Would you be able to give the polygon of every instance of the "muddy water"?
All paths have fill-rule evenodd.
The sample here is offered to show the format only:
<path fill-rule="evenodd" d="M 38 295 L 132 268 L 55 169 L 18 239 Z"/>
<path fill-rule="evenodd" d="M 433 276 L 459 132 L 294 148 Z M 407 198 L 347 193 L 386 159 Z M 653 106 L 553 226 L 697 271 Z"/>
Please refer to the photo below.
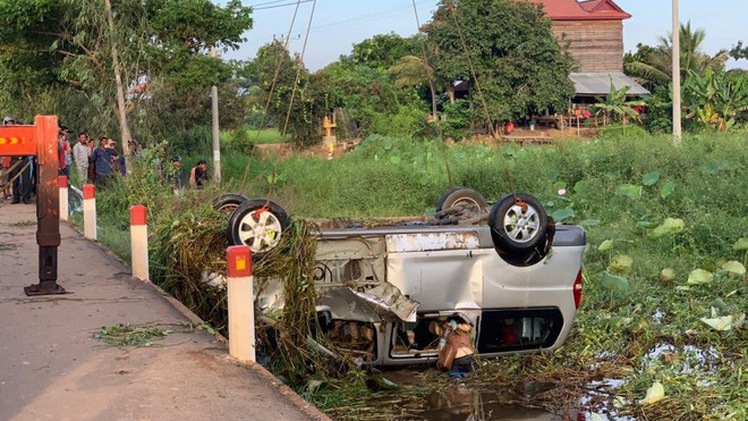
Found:
<path fill-rule="evenodd" d="M 568 421 L 586 420 L 585 415 L 574 410 L 564 415 L 554 415 L 539 409 L 522 406 L 516 403 L 517 396 L 524 396 L 531 397 L 550 390 L 552 386 L 536 383 L 525 383 L 516 385 L 512 390 L 497 390 L 498 386 L 494 388 L 484 386 L 480 387 L 456 380 L 454 384 L 443 390 L 425 395 L 420 405 L 409 406 L 399 419 L 431 421 L 500 421 L 504 420 L 543 421 Z M 404 369 L 384 372 L 383 377 L 403 388 L 422 386 L 420 373 L 415 370 Z"/>
<path fill-rule="evenodd" d="M 505 404 L 506 399 L 501 393 L 477 391 L 461 386 L 456 386 L 445 392 L 432 394 L 425 399 L 431 404 L 430 408 L 417 414 L 421 419 L 431 421 L 495 421 L 512 420 L 535 421 L 560 421 L 564 419 L 540 410 Z"/>

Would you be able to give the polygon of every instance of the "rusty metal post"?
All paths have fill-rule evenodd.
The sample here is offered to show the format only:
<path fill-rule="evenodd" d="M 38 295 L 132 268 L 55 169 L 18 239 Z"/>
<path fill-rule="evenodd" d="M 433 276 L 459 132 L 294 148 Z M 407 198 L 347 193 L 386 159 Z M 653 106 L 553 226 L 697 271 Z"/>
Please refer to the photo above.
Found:
<path fill-rule="evenodd" d="M 57 136 L 59 128 L 56 116 L 37 116 L 35 120 L 35 127 L 36 151 L 38 170 L 37 189 L 37 216 L 38 220 L 37 233 L 37 243 L 39 247 L 39 283 L 23 288 L 27 296 L 37 295 L 66 294 L 65 289 L 57 284 L 57 278 L 58 248 L 61 242 L 59 217 L 58 162 L 59 157 Z"/>

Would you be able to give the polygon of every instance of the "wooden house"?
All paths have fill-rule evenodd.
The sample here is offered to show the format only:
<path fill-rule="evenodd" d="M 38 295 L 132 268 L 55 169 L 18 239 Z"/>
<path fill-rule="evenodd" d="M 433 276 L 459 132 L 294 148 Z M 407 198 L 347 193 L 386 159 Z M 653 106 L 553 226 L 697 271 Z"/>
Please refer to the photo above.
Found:
<path fill-rule="evenodd" d="M 585 98 L 591 99 L 595 97 L 608 94 L 611 82 L 619 89 L 624 86 L 629 86 L 629 96 L 635 96 L 649 94 L 647 90 L 623 74 L 623 58 L 624 54 L 623 35 L 623 21 L 633 17 L 611 0 L 524 0 L 542 5 L 545 12 L 552 22 L 552 30 L 562 46 L 566 46 L 579 65 L 578 71 L 570 76 L 576 87 L 576 102 L 584 102 Z"/>

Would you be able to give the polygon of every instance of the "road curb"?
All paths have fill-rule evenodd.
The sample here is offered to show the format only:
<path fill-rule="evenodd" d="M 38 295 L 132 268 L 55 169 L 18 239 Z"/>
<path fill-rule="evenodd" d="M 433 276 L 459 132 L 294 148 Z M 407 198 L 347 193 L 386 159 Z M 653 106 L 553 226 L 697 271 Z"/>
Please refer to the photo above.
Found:
<path fill-rule="evenodd" d="M 230 357 L 228 353 L 228 339 L 221 334 L 217 332 L 213 335 L 222 346 L 226 353 L 225 359 L 232 364 L 251 370 L 272 386 L 280 393 L 284 396 L 296 407 L 315 421 L 331 421 L 333 420 L 316 407 L 303 399 L 291 388 L 279 380 L 271 373 L 261 365 L 256 363 L 248 364 L 243 364 Z M 131 277 L 130 278 L 133 282 L 151 287 L 175 309 L 192 323 L 198 325 L 204 325 L 207 323 L 182 303 L 151 281 L 144 281 Z M 106 254 L 114 259 L 129 269 L 130 265 L 106 247 L 105 245 L 98 241 L 91 241 L 85 237 L 80 229 L 73 221 L 64 222 L 60 222 L 70 227 L 85 240 L 99 248 Z"/>

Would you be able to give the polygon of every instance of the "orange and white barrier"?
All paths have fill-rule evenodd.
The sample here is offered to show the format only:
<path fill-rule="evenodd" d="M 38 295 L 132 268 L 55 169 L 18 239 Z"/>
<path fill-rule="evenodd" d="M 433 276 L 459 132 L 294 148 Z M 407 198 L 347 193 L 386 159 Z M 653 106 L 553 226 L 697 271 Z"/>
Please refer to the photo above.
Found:
<path fill-rule="evenodd" d="M 93 240 L 97 240 L 97 224 L 96 209 L 95 190 L 95 186 L 91 184 L 87 184 L 83 186 L 83 202 L 84 224 L 84 236 L 89 239 Z"/>
<path fill-rule="evenodd" d="M 69 195 L 68 186 L 68 178 L 65 176 L 58 176 L 59 200 L 59 216 L 61 220 L 66 221 L 69 219 L 69 210 L 68 193 Z"/>
<path fill-rule="evenodd" d="M 254 311 L 253 282 L 250 251 L 248 246 L 232 246 L 227 249 L 228 275 L 227 285 L 228 303 L 229 351 L 231 356 L 243 363 L 256 362 Z"/>
<path fill-rule="evenodd" d="M 147 217 L 147 210 L 145 206 L 141 205 L 135 205 L 130 208 L 130 222 L 131 244 L 132 272 L 132 276 L 137 279 L 145 281 L 149 281 L 149 265 L 148 242 Z"/>

